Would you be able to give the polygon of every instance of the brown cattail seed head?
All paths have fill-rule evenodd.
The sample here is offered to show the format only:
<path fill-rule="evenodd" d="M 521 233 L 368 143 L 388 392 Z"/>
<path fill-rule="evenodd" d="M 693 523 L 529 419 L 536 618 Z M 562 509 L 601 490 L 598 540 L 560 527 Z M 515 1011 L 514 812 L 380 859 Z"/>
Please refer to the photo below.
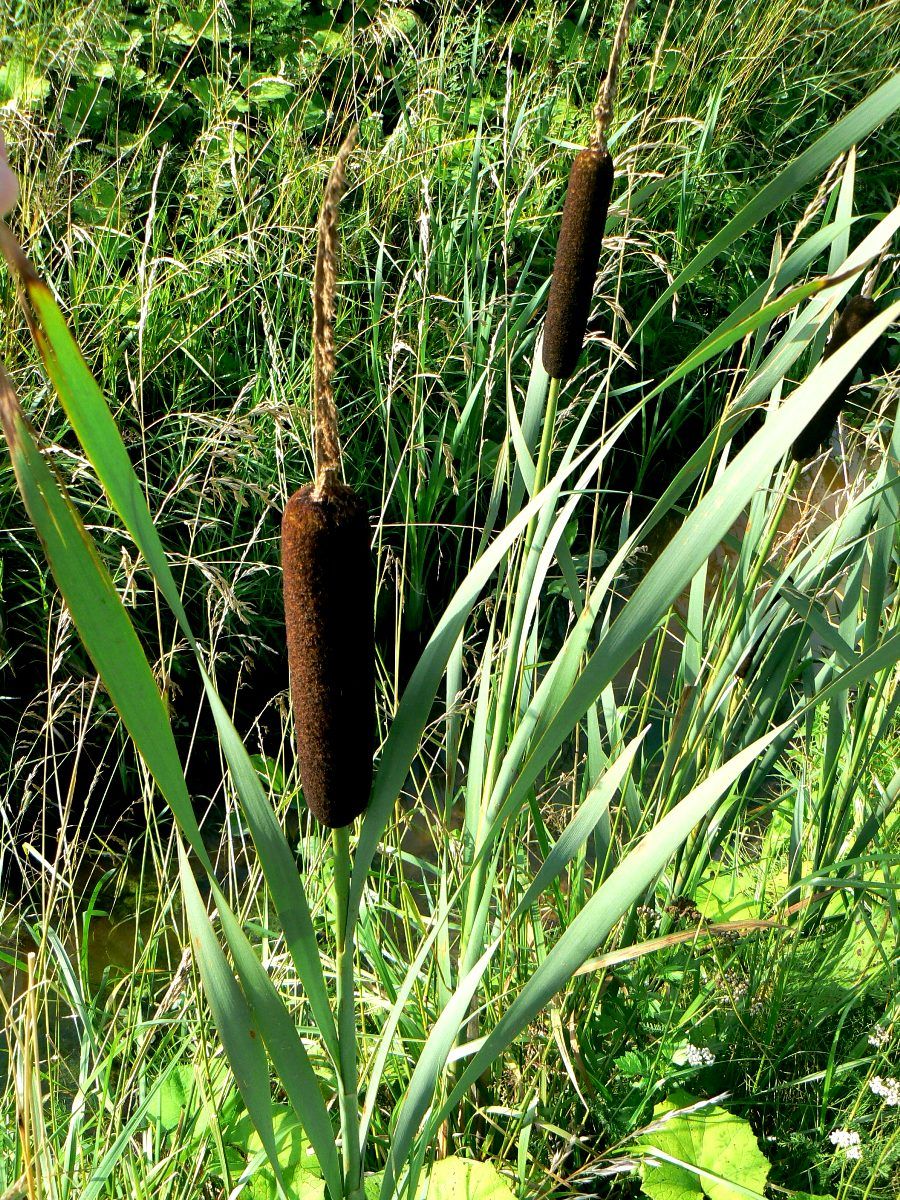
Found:
<path fill-rule="evenodd" d="M 290 678 L 301 781 L 307 805 L 321 824 L 334 829 L 348 825 L 367 808 L 371 786 L 375 733 L 374 683 L 375 665 L 373 621 L 374 577 L 367 512 L 357 494 L 336 480 L 318 494 L 312 485 L 303 486 L 290 497 L 282 521 L 282 562 Z"/>
<path fill-rule="evenodd" d="M 839 382 L 830 396 L 793 444 L 791 453 L 793 460 L 799 462 L 813 457 L 827 441 L 838 418 L 846 403 L 853 377 L 857 369 L 855 365 Z M 877 314 L 877 306 L 869 297 L 857 296 L 850 299 L 846 305 L 824 350 L 823 360 L 828 358 L 863 328 Z"/>
<path fill-rule="evenodd" d="M 570 173 L 556 253 L 544 330 L 542 360 L 549 377 L 566 380 L 573 374 L 583 347 L 614 178 L 613 163 L 609 153 L 596 147 L 580 152 L 575 158 Z"/>

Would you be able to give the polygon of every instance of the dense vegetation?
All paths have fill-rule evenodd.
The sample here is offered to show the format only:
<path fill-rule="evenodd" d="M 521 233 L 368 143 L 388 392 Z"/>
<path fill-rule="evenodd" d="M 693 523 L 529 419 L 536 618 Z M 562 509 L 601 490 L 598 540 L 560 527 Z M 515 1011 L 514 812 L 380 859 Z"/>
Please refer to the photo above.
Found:
<path fill-rule="evenodd" d="M 352 119 L 361 127 L 343 208 L 337 380 L 346 479 L 366 501 L 374 529 L 380 762 L 405 738 L 409 756 L 386 829 L 377 829 L 356 940 L 361 1067 L 375 1069 L 366 1171 L 385 1169 L 411 1078 L 456 987 L 505 929 L 452 1039 L 462 1044 L 494 1029 L 526 982 L 659 820 L 737 761 L 716 799 L 635 899 L 602 924 L 589 961 L 502 1052 L 420 1148 L 426 1165 L 449 1154 L 493 1164 L 519 1197 L 811 1195 L 889 1200 L 900 1190 L 898 818 L 896 334 L 884 333 L 844 423 L 844 475 L 793 471 L 774 413 L 819 364 L 832 312 L 870 271 L 880 312 L 896 302 L 900 129 L 895 106 L 805 175 L 784 173 L 900 67 L 900 32 L 891 3 L 637 3 L 611 144 L 618 172 L 587 347 L 552 428 L 557 489 L 476 586 L 470 581 L 529 500 L 548 382 L 535 361 L 568 163 L 587 137 L 619 7 L 607 4 L 323 3 L 293 0 L 207 5 L 26 1 L 0 6 L 0 117 L 23 193 L 10 225 L 63 310 L 126 442 L 203 657 L 300 863 L 329 992 L 337 974 L 330 924 L 333 860 L 301 797 L 292 742 L 279 559 L 279 520 L 288 494 L 311 477 L 309 336 L 316 211 L 338 140 Z M 187 938 L 172 814 L 128 735 L 59 595 L 5 453 L 0 458 L 0 1047 L 0 1195 L 46 1197 L 273 1195 L 277 1182 L 228 1068 Z M 203 846 L 226 898 L 294 1018 L 332 1111 L 332 1069 L 222 751 L 195 654 L 44 373 L 4 272 L 0 350 L 35 433 L 97 545 L 163 692 L 204 842 L 191 853 L 207 901 Z M 272 1108 L 285 1178 L 297 1196 L 323 1191 L 284 1086 L 272 1071 Z M 414 670 L 459 589 L 472 591 L 429 694 Z M 578 813 L 594 815 L 545 887 L 528 888 Z M 437 1114 L 474 1050 L 435 1068 Z M 733 236 L 722 233 L 773 180 L 772 199 Z M 479 865 L 470 855 L 496 819 L 497 844 Z M 716 1100 L 653 1131 L 654 1115 Z M 721 474 L 744 446 L 739 475 Z"/>

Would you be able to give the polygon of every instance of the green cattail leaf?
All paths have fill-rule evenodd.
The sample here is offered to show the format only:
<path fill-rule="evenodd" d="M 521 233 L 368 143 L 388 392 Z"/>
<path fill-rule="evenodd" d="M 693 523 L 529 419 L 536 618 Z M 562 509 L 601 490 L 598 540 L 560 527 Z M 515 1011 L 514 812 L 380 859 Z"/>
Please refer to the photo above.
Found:
<path fill-rule="evenodd" d="M 46 284 L 38 278 L 8 233 L 3 233 L 2 246 L 12 269 L 17 272 L 36 321 L 31 322 L 36 344 L 70 423 L 110 500 L 137 545 L 195 654 L 220 741 L 285 935 L 285 939 L 330 1056 L 337 1061 L 337 1037 L 304 888 L 293 855 L 243 743 L 208 674 L 203 655 L 189 625 L 174 578 L 139 481 L 107 403 Z"/>
<path fill-rule="evenodd" d="M 318 1079 L 290 1014 L 218 887 L 213 888 L 224 934 L 229 947 L 257 1028 L 261 1033 L 280 1082 L 308 1137 L 333 1200 L 341 1200 L 341 1171 L 336 1147 L 334 1130 L 323 1103 Z M 263 1138 L 263 1131 L 257 1123 L 257 1130 Z"/>
<path fill-rule="evenodd" d="M 636 328 L 633 337 L 637 337 L 649 320 L 724 250 L 771 212 L 793 197 L 806 183 L 824 170 L 842 153 L 859 142 L 891 117 L 900 107 L 900 73 L 896 73 L 796 158 L 753 197 L 735 217 L 701 249 L 655 302 Z"/>
<path fill-rule="evenodd" d="M 432 1135 L 468 1089 L 514 1040 L 603 942 L 615 924 L 646 890 L 693 829 L 772 740 L 788 727 L 789 723 L 770 731 L 708 777 L 655 825 L 613 871 L 584 906 L 519 993 L 496 1027 L 483 1039 L 444 1104 L 429 1117 L 426 1136 Z"/>
<path fill-rule="evenodd" d="M 382 1197 L 388 1196 L 395 1176 L 407 1159 L 412 1141 L 432 1101 L 437 1084 L 446 1065 L 461 1024 L 467 1016 L 471 1002 L 486 968 L 500 943 L 496 940 L 486 950 L 461 982 L 442 1012 L 420 1053 L 403 1101 L 391 1142 L 391 1156 L 388 1163 Z M 518 919 L 557 878 L 585 842 L 627 774 L 644 737 L 642 732 L 612 760 L 602 779 L 575 814 L 551 849 L 508 921 L 508 928 L 515 928 Z"/>
<path fill-rule="evenodd" d="M 707 469 L 713 455 L 740 429 L 753 409 L 764 401 L 805 351 L 811 338 L 853 285 L 853 275 L 867 262 L 881 253 L 900 229 L 900 204 L 885 216 L 855 248 L 840 266 L 841 283 L 811 299 L 744 387 L 734 406 L 691 456 L 657 502 L 644 525 L 645 536 L 653 529 L 687 490 Z"/>
<path fill-rule="evenodd" d="M 549 484 L 533 497 L 479 558 L 451 600 L 422 654 L 404 693 L 385 742 L 368 809 L 363 820 L 353 868 L 348 909 L 351 921 L 356 920 L 366 879 L 380 839 L 416 752 L 447 663 L 467 618 L 487 582 L 535 515 L 554 502 L 564 482 L 597 451 L 591 447 L 566 464 Z"/>
<path fill-rule="evenodd" d="M 43 544 L 48 563 L 82 641 L 131 738 L 168 803 L 191 846 L 205 866 L 211 866 L 190 801 L 169 718 L 155 678 L 113 581 L 60 481 L 51 472 L 37 446 L 8 379 L 0 374 L 0 415 L 19 489 L 31 520 Z"/>
<path fill-rule="evenodd" d="M 819 365 L 744 448 L 701 501 L 657 559 L 599 643 L 557 711 L 553 713 L 540 739 L 530 745 L 530 729 L 523 724 L 511 743 L 498 775 L 492 807 L 500 811 L 499 821 L 515 811 L 550 758 L 607 685 L 656 628 L 657 624 L 746 506 L 756 489 L 764 484 L 787 447 L 821 405 L 849 367 L 900 314 L 898 302 L 876 318 L 829 359 Z M 559 655 L 568 656 L 572 651 L 567 641 Z"/>

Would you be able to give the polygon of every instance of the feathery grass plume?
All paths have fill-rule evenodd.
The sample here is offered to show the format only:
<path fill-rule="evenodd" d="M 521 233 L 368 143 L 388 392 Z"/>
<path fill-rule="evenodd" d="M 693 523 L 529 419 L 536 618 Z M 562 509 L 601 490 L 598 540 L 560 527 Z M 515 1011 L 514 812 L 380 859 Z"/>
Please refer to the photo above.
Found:
<path fill-rule="evenodd" d="M 627 36 L 634 0 L 625 0 L 612 48 L 607 73 L 594 111 L 595 127 L 590 147 L 576 155 L 570 172 L 554 263 L 543 336 L 542 361 L 549 377 L 566 380 L 574 373 L 584 342 L 614 179 L 614 165 L 606 143 L 606 134 L 612 119 L 619 63 Z"/>
<path fill-rule="evenodd" d="M 291 495 L 282 518 L 282 566 L 291 691 L 301 780 L 307 805 L 320 822 L 331 829 L 347 826 L 367 807 L 371 787 L 375 732 L 374 681 L 374 577 L 367 512 L 362 501 L 341 479 L 341 457 L 336 411 L 331 384 L 335 363 L 333 325 L 337 272 L 339 203 L 345 187 L 345 166 L 357 137 L 355 128 L 342 144 L 328 180 L 319 221 L 313 304 L 315 479 Z"/>
<path fill-rule="evenodd" d="M 801 462 L 813 457 L 827 441 L 838 418 L 846 403 L 856 369 L 855 365 L 840 381 L 826 402 L 795 441 L 790 452 L 794 461 Z M 877 307 L 871 298 L 861 295 L 851 298 L 845 307 L 824 350 L 823 360 L 828 358 L 866 325 L 877 314 Z"/>

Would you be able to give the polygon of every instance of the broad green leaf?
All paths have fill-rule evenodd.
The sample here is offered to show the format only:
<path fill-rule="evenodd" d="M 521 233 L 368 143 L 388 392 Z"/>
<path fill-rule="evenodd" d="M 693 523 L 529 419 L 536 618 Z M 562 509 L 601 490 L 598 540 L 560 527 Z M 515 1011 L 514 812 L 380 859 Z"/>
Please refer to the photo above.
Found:
<path fill-rule="evenodd" d="M 645 1148 L 641 1168 L 643 1192 L 654 1200 L 684 1200 L 706 1194 L 711 1200 L 744 1200 L 748 1193 L 763 1195 L 770 1167 L 748 1122 L 717 1105 L 706 1105 L 688 1112 L 679 1112 L 698 1104 L 698 1098 L 679 1091 L 654 1108 L 654 1116 L 660 1127 L 640 1136 L 636 1144 Z M 655 1150 L 700 1170 L 695 1173 L 655 1154 Z"/>
<path fill-rule="evenodd" d="M 383 1176 L 383 1172 L 377 1172 L 366 1176 L 364 1182 L 364 1190 L 365 1200 L 378 1200 L 380 1193 Z"/>
<path fill-rule="evenodd" d="M 39 107 L 50 93 L 50 82 L 43 76 L 36 73 L 34 67 L 21 58 L 13 58 L 0 68 L 0 103 L 13 102 L 18 109 L 24 110 Z"/>
<path fill-rule="evenodd" d="M 325 1188 L 320 1169 L 301 1124 L 292 1109 L 285 1105 L 272 1105 L 274 1135 L 278 1152 L 278 1159 L 289 1197 L 293 1200 L 324 1200 Z M 259 1134 L 249 1117 L 245 1116 L 223 1135 L 228 1147 L 234 1147 L 240 1150 L 238 1173 L 249 1169 L 251 1177 L 242 1195 L 255 1197 L 259 1200 L 278 1200 L 278 1189 L 274 1172 L 266 1160 L 265 1151 Z"/>
<path fill-rule="evenodd" d="M 729 871 L 721 871 L 717 869 L 706 879 L 700 882 L 693 892 L 693 899 L 703 919 L 712 922 L 721 922 L 760 917 L 761 901 L 755 897 L 753 881 L 741 875 L 736 875 Z"/>
<path fill-rule="evenodd" d="M 290 1105 L 275 1104 L 271 1108 L 274 1134 L 280 1163 L 284 1169 L 300 1167 L 314 1175 L 321 1176 L 321 1169 L 301 1123 Z M 263 1151 L 261 1136 L 247 1114 L 239 1120 L 223 1133 L 223 1140 L 239 1149 L 248 1157 Z"/>
<path fill-rule="evenodd" d="M 173 1066 L 157 1081 L 148 1098 L 147 1105 L 148 1116 L 166 1132 L 173 1132 L 186 1116 L 189 1105 L 196 1105 L 200 1095 L 193 1067 L 188 1064 L 178 1063 Z"/>
<path fill-rule="evenodd" d="M 427 1200 L 515 1200 L 515 1194 L 501 1174 L 490 1163 L 450 1156 L 435 1163 L 430 1173 L 428 1181 Z"/>

